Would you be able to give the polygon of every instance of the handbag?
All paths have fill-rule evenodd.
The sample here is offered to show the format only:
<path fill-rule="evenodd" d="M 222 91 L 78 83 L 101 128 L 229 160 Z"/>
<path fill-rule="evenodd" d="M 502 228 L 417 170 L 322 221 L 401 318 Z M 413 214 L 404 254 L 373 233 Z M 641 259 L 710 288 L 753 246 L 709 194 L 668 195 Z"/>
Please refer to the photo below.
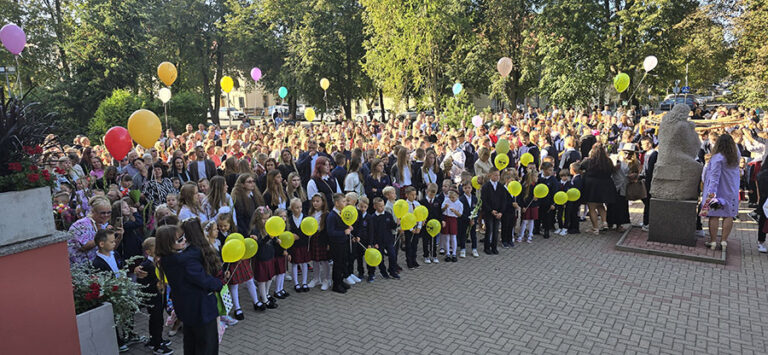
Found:
<path fill-rule="evenodd" d="M 626 199 L 630 201 L 639 200 L 647 198 L 647 191 L 644 183 L 640 180 L 636 181 L 627 183 L 626 190 Z"/>
<path fill-rule="evenodd" d="M 228 285 L 224 285 L 221 290 L 221 291 L 216 294 L 218 310 L 219 312 L 219 316 L 225 316 L 229 314 L 233 308 L 233 304 L 232 297 L 229 290 Z"/>

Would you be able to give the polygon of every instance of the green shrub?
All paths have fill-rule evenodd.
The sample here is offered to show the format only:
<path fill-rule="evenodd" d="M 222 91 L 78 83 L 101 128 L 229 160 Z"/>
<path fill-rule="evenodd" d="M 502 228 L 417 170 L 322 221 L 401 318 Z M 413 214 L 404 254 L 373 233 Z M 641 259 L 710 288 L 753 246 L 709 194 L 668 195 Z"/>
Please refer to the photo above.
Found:
<path fill-rule="evenodd" d="M 448 125 L 449 127 L 458 128 L 463 120 L 468 124 L 466 127 L 470 125 L 471 118 L 478 113 L 474 105 L 470 100 L 466 92 L 463 92 L 454 97 L 449 97 L 444 100 L 444 109 L 442 113 L 440 113 L 440 123 L 443 125 Z"/>
<path fill-rule="evenodd" d="M 128 119 L 133 112 L 142 108 L 143 104 L 142 100 L 128 90 L 118 89 L 113 91 L 111 96 L 101 101 L 88 126 L 88 131 L 90 138 L 94 141 L 101 141 L 107 130 L 114 126 L 118 126 L 127 127 Z"/>
<path fill-rule="evenodd" d="M 199 123 L 206 124 L 206 108 L 207 110 L 206 102 L 201 94 L 191 91 L 183 91 L 173 94 L 171 99 L 168 103 L 168 124 L 176 133 L 183 132 L 186 124 L 191 124 L 196 128 Z M 166 129 L 163 107 L 162 103 L 157 99 L 152 101 L 152 111 L 157 113 L 162 123 L 164 129 Z"/>

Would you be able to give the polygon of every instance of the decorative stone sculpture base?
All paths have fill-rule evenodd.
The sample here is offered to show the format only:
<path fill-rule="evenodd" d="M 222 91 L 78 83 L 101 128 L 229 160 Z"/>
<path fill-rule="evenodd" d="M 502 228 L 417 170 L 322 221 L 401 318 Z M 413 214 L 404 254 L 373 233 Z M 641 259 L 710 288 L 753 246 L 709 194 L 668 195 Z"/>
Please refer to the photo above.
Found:
<path fill-rule="evenodd" d="M 691 246 L 696 246 L 696 233 L 697 201 L 683 201 L 651 198 L 649 221 L 649 226 L 648 241 Z"/>
<path fill-rule="evenodd" d="M 117 355 L 119 351 L 114 327 L 115 325 L 112 305 L 107 302 L 96 308 L 77 315 L 77 322 L 81 352 L 82 355 L 90 354 L 97 355 Z"/>

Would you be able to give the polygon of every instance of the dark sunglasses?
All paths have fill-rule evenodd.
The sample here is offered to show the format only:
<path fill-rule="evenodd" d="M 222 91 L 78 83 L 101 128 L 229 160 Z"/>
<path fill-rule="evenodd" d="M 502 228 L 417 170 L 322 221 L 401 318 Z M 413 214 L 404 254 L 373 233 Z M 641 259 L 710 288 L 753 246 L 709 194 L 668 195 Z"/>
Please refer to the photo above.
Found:
<path fill-rule="evenodd" d="M 178 238 L 177 238 L 175 242 L 178 243 L 182 243 L 186 240 L 184 235 L 183 235 Z"/>

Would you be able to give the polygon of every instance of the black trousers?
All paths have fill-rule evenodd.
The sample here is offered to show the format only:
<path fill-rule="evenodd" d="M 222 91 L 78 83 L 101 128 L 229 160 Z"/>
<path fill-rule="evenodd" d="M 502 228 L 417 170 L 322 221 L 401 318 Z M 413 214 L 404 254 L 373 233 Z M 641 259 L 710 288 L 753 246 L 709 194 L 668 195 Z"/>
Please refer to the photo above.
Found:
<path fill-rule="evenodd" d="M 332 274 L 332 278 L 334 285 L 341 282 L 345 278 L 347 270 L 348 257 L 350 248 L 349 246 L 349 242 L 343 242 L 339 243 L 330 243 L 330 251 L 333 262 Z"/>
<path fill-rule="evenodd" d="M 651 197 L 649 192 L 647 197 L 648 198 L 642 199 L 643 205 L 644 203 L 643 216 L 643 225 L 648 225 L 649 223 L 649 215 L 650 201 Z M 650 188 L 648 188 L 647 191 L 650 191 Z"/>
<path fill-rule="evenodd" d="M 566 223 L 565 222 L 565 205 L 556 205 L 555 216 L 558 228 L 562 229 L 566 229 L 568 227 Z"/>
<path fill-rule="evenodd" d="M 502 216 L 501 223 L 501 239 L 502 243 L 506 244 L 510 244 L 514 245 L 514 233 L 516 218 L 516 212 L 513 210 L 505 212 Z"/>
<path fill-rule="evenodd" d="M 579 233 L 579 224 L 580 222 L 578 214 L 580 206 L 580 204 L 576 202 L 567 202 L 565 208 L 565 224 L 567 229 L 569 233 Z"/>
<path fill-rule="evenodd" d="M 501 226 L 501 219 L 497 219 L 492 216 L 484 218 L 486 227 L 486 231 L 484 241 L 484 247 L 486 250 L 491 249 L 497 249 L 498 242 L 499 236 L 499 230 Z"/>
<path fill-rule="evenodd" d="M 766 223 L 766 218 L 762 211 L 761 211 L 757 213 L 759 217 L 758 220 L 758 229 L 757 227 L 758 235 L 758 242 L 761 243 L 765 242 L 766 238 L 766 232 L 765 234 L 762 230 L 762 226 Z"/>
<path fill-rule="evenodd" d="M 437 237 L 432 237 L 427 233 L 425 229 L 421 231 L 421 235 L 423 248 L 423 255 L 426 259 L 426 257 L 436 257 L 437 253 Z"/>
<path fill-rule="evenodd" d="M 157 294 L 152 296 L 149 300 L 147 309 L 149 314 L 149 323 L 148 325 L 150 337 L 150 344 L 155 347 L 160 345 L 162 341 L 163 325 L 163 299 L 162 294 Z"/>
<path fill-rule="evenodd" d="M 413 267 L 418 264 L 416 261 L 416 256 L 419 240 L 419 236 L 410 231 L 404 231 L 405 238 L 406 250 L 406 262 L 408 267 Z"/>
<path fill-rule="evenodd" d="M 353 241 L 350 255 L 349 255 L 347 271 L 346 275 L 354 274 L 354 266 L 356 262 L 357 264 L 358 274 L 363 275 L 365 274 L 364 270 L 364 266 L 363 257 L 365 250 L 361 245 Z"/>
<path fill-rule="evenodd" d="M 187 355 L 214 355 L 218 354 L 218 323 L 216 319 L 202 325 L 192 326 L 184 323 L 183 330 L 184 340 L 183 338 L 184 354 Z"/>
<path fill-rule="evenodd" d="M 458 237 L 457 245 L 460 250 L 466 249 L 466 240 L 468 236 L 471 241 L 471 248 L 476 250 L 477 246 L 476 224 L 471 226 L 470 225 L 470 219 L 459 218 L 457 225 L 458 225 Z M 469 233 L 466 231 L 469 230 Z"/>
<path fill-rule="evenodd" d="M 554 228 L 555 210 L 551 209 L 552 205 L 543 205 L 539 207 L 539 222 L 542 228 L 546 233 Z"/>
<path fill-rule="evenodd" d="M 389 243 L 386 245 L 380 243 L 378 249 L 381 253 L 383 257 L 387 257 L 388 260 L 388 265 L 384 260 L 378 266 L 380 270 L 381 275 L 386 276 L 397 274 L 397 265 L 396 267 L 397 257 L 396 250 L 393 243 Z M 367 266 L 369 275 L 371 276 L 375 275 L 375 267 Z M 389 266 L 387 269 L 387 265 Z"/>

